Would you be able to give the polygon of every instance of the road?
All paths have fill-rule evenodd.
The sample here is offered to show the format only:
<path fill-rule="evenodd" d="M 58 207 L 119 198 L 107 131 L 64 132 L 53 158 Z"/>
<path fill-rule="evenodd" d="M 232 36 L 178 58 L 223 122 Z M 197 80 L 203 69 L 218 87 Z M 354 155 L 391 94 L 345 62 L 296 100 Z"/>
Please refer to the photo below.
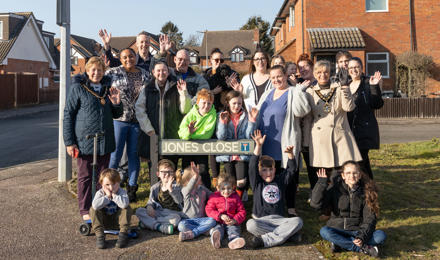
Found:
<path fill-rule="evenodd" d="M 0 168 L 10 167 L 19 164 L 47 159 L 52 159 L 57 157 L 58 138 L 58 111 L 44 112 L 32 115 L 16 117 L 0 120 Z M 379 119 L 380 129 L 381 143 L 396 143 L 429 140 L 435 137 L 440 139 L 440 119 Z"/>

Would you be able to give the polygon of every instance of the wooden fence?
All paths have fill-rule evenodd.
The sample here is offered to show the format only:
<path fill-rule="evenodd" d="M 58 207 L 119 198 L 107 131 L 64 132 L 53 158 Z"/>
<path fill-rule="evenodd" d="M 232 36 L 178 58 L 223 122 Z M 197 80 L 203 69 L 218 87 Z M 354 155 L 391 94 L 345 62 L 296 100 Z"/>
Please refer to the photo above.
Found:
<path fill-rule="evenodd" d="M 376 118 L 440 118 L 440 98 L 385 98 L 384 101 L 384 106 L 380 109 L 375 111 Z"/>
<path fill-rule="evenodd" d="M 1 91 L 0 98 L 0 109 L 4 109 L 13 108 L 15 104 L 15 76 L 12 74 L 0 74 L 0 93 Z"/>

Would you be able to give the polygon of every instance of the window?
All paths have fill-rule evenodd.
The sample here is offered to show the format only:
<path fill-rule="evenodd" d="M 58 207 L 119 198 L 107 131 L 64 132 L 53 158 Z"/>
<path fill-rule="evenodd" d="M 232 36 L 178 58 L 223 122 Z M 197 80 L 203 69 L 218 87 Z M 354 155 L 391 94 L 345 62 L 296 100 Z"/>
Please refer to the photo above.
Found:
<path fill-rule="evenodd" d="M 388 12 L 388 0 L 366 0 L 366 11 L 369 12 Z"/>
<path fill-rule="evenodd" d="M 190 52 L 190 64 L 195 64 L 199 63 L 197 62 L 198 58 L 197 60 L 198 57 L 196 53 L 194 52 Z"/>
<path fill-rule="evenodd" d="M 293 27 L 294 27 L 295 23 L 295 10 L 294 6 L 292 6 L 290 7 L 289 22 L 289 30 L 290 32 L 290 28 Z"/>
<path fill-rule="evenodd" d="M 388 78 L 390 77 L 389 72 L 389 53 L 387 52 L 374 52 L 370 53 L 367 53 L 366 68 L 366 72 L 367 76 L 369 76 L 373 75 L 376 71 L 380 71 L 382 75 L 383 78 Z"/>
<path fill-rule="evenodd" d="M 0 21 L 0 40 L 4 39 L 3 38 L 3 21 Z"/>
<path fill-rule="evenodd" d="M 71 65 L 78 65 L 78 57 L 72 56 L 71 57 Z"/>
<path fill-rule="evenodd" d="M 244 54 L 243 50 L 239 49 L 241 48 L 236 48 L 232 51 L 231 56 L 231 62 L 240 62 L 244 61 Z"/>

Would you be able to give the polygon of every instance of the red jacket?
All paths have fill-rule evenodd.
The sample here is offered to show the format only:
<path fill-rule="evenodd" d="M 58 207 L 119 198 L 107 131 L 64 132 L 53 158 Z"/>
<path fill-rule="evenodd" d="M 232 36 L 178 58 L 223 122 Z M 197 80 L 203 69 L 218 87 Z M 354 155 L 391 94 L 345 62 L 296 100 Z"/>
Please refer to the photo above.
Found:
<path fill-rule="evenodd" d="M 221 196 L 220 192 L 216 192 L 211 194 L 205 207 L 205 211 L 208 217 L 212 217 L 219 223 L 224 224 L 223 220 L 219 217 L 223 214 L 225 214 L 232 218 L 236 220 L 236 225 L 240 225 L 245 219 L 246 215 L 246 211 L 242 202 L 238 194 L 234 192 L 227 198 Z"/>

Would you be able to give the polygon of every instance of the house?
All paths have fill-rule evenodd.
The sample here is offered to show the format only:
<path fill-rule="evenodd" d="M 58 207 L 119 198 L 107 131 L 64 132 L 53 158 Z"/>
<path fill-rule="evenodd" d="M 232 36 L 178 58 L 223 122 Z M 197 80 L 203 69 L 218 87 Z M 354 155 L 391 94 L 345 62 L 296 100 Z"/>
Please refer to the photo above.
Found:
<path fill-rule="evenodd" d="M 190 55 L 190 64 L 194 65 L 198 64 L 200 67 L 205 69 L 210 66 L 209 60 L 207 65 L 206 59 L 208 58 L 210 53 L 213 48 L 219 48 L 223 53 L 225 64 L 229 65 L 235 71 L 243 73 L 247 73 L 251 62 L 252 56 L 256 49 L 259 42 L 259 33 L 258 29 L 253 30 L 241 30 L 219 31 L 205 31 L 201 47 L 195 47 L 187 48 Z"/>
<path fill-rule="evenodd" d="M 14 13 L 0 13 L 0 74 L 4 74 L 16 72 L 20 72 L 33 73 L 37 74 L 39 88 L 58 88 L 57 75 L 59 78 L 59 54 L 53 44 L 54 33 L 48 32 L 43 30 L 43 21 L 36 19 L 32 12 L 18 12 Z"/>
<path fill-rule="evenodd" d="M 387 0 L 362 0 L 358 1 L 340 0 L 327 1 L 313 0 L 285 0 L 272 24 L 270 35 L 274 37 L 275 54 L 280 54 L 290 61 L 296 61 L 299 55 L 307 52 L 315 61 L 325 59 L 335 63 L 335 54 L 340 50 L 348 50 L 363 61 L 365 75 L 371 75 L 377 70 L 381 71 L 384 80 L 383 89 L 392 90 L 395 85 L 395 65 L 396 56 L 408 51 L 414 50 L 433 57 L 435 63 L 440 63 L 440 48 L 438 43 L 440 39 L 440 24 L 437 19 L 440 15 L 440 5 L 438 0 L 415 1 Z M 428 93 L 440 91 L 440 68 L 433 70 L 433 77 L 427 81 Z"/>

